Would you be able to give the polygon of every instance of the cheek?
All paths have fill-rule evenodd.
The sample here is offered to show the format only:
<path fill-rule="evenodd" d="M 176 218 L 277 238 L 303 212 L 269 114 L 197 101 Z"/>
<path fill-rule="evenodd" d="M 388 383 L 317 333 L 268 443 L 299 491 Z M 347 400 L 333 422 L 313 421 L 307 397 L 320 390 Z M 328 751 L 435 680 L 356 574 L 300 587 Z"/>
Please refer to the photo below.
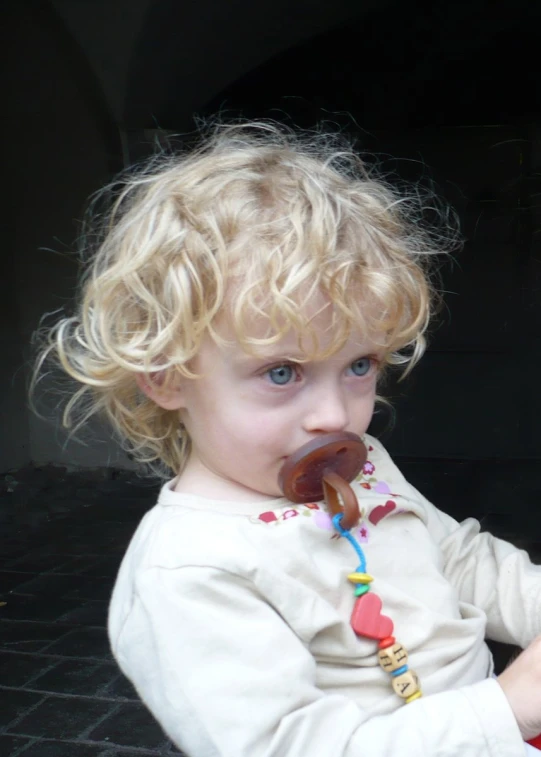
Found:
<path fill-rule="evenodd" d="M 248 458 L 268 452 L 272 454 L 276 448 L 281 448 L 290 431 L 291 423 L 291 416 L 284 418 L 284 414 L 277 411 L 271 412 L 258 412 L 251 408 L 240 407 L 232 408 L 221 415 L 220 424 L 222 431 L 221 438 L 228 437 L 229 450 L 233 449 L 242 450 L 242 455 Z"/>
<path fill-rule="evenodd" d="M 364 431 L 368 426 L 372 418 L 374 412 L 376 392 L 374 390 L 371 394 L 364 397 L 359 403 L 357 410 L 357 418 L 360 424 L 365 426 Z"/>
<path fill-rule="evenodd" d="M 251 439 L 255 440 L 259 437 L 264 437 L 268 430 L 270 424 L 259 414 L 250 410 L 241 403 L 226 403 L 222 404 L 215 404 L 213 413 L 208 415 L 210 419 L 208 431 L 218 440 L 228 440 L 233 448 L 236 443 L 245 443 Z"/>

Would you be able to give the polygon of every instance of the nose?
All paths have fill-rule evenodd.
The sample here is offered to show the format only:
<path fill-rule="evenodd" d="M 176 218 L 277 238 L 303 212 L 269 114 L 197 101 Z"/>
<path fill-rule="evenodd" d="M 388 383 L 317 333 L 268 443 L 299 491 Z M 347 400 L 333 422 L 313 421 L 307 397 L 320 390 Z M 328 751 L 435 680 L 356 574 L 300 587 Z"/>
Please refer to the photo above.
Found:
<path fill-rule="evenodd" d="M 349 416 L 346 402 L 341 392 L 334 389 L 320 392 L 312 398 L 311 404 L 304 417 L 304 430 L 310 433 L 328 433 L 341 431 L 345 429 L 349 421 Z"/>

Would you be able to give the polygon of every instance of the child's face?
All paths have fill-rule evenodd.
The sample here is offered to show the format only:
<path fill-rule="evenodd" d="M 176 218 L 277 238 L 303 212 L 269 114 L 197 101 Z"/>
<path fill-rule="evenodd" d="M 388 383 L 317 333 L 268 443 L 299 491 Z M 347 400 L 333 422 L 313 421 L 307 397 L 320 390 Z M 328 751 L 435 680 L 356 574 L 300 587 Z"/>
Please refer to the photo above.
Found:
<path fill-rule="evenodd" d="M 183 422 L 192 440 L 192 452 L 186 467 L 177 483 L 176 489 L 214 498 L 250 501 L 280 496 L 278 473 L 285 459 L 302 445 L 321 434 L 347 430 L 362 435 L 366 431 L 373 413 L 380 356 L 372 344 L 361 342 L 361 335 L 353 335 L 341 351 L 324 360 L 295 364 L 295 356 L 300 356 L 296 335 L 290 334 L 275 345 L 264 348 L 259 358 L 248 355 L 240 345 L 220 347 L 209 338 L 202 347 L 192 366 L 201 378 L 183 380 L 177 405 Z M 322 346 L 328 345 L 331 341 L 324 331 L 324 322 L 328 317 L 324 313 L 317 316 Z"/>

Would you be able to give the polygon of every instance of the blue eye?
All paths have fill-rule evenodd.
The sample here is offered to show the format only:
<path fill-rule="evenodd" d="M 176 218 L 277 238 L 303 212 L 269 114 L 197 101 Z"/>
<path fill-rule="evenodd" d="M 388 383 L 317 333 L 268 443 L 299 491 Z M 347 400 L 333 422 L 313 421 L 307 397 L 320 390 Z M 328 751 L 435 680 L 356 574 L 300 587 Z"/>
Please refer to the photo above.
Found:
<path fill-rule="evenodd" d="M 291 382 L 296 376 L 296 374 L 293 366 L 286 364 L 274 367 L 268 370 L 267 374 L 271 381 L 273 383 L 277 385 L 285 385 Z"/>
<path fill-rule="evenodd" d="M 353 374 L 357 376 L 364 376 L 369 372 L 372 365 L 372 360 L 367 357 L 363 357 L 353 362 L 350 367 Z"/>

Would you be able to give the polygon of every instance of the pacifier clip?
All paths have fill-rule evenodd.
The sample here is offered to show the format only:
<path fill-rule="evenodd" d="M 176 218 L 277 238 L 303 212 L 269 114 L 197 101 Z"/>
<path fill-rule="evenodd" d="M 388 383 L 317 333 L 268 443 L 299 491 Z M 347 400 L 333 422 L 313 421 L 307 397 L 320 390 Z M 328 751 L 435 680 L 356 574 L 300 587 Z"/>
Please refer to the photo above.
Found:
<path fill-rule="evenodd" d="M 408 704 L 422 696 L 418 675 L 408 665 L 408 653 L 401 643 L 397 641 L 393 635 L 394 625 L 392 620 L 381 612 L 382 602 L 379 596 L 369 589 L 374 578 L 366 571 L 366 559 L 361 546 L 349 530 L 345 530 L 341 524 L 345 514 L 340 512 L 333 515 L 332 522 L 336 531 L 350 542 L 360 559 L 360 563 L 355 572 L 349 574 L 347 578 L 354 586 L 356 599 L 350 621 L 352 627 L 357 635 L 378 641 L 378 661 L 383 670 L 390 674 L 392 687 L 395 693 Z"/>
<path fill-rule="evenodd" d="M 324 499 L 332 518 L 333 527 L 340 536 L 348 540 L 359 558 L 359 565 L 347 578 L 353 586 L 356 599 L 350 621 L 353 630 L 360 637 L 368 638 L 378 642 L 378 661 L 382 669 L 390 674 L 393 691 L 408 704 L 422 696 L 418 675 L 408 665 L 408 652 L 393 636 L 394 625 L 392 620 L 382 613 L 382 600 L 370 587 L 374 579 L 367 571 L 366 558 L 360 545 L 350 531 L 360 519 L 358 499 L 349 484 L 362 469 L 367 457 L 367 450 L 360 437 L 349 432 L 325 435 L 309 442 L 286 460 L 280 472 L 279 482 L 285 496 L 292 502 L 303 504 Z"/>

